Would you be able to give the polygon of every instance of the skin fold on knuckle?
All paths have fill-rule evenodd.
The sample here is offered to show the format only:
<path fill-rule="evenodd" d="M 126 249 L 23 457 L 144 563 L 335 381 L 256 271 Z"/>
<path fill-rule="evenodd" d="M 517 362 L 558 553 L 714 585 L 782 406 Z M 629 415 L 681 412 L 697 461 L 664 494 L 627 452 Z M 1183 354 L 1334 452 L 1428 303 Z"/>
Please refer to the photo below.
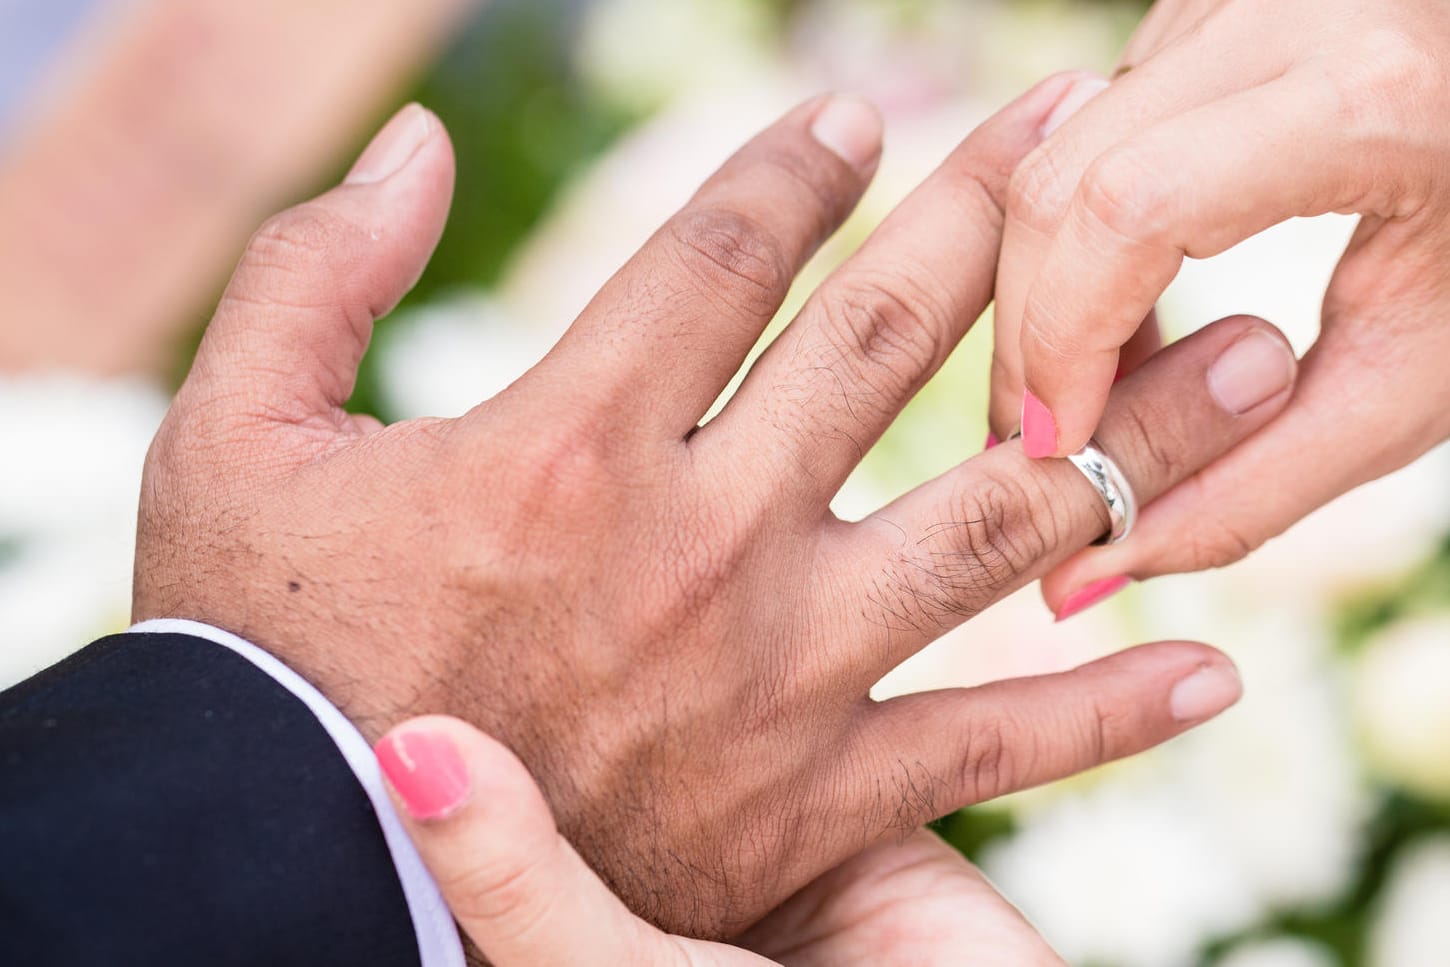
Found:
<path fill-rule="evenodd" d="M 1193 571 L 1209 570 L 1225 567 L 1240 561 L 1258 547 L 1261 542 L 1252 539 L 1239 529 L 1220 517 L 1200 518 L 1190 530 L 1187 539 L 1188 560 Z"/>
<path fill-rule="evenodd" d="M 792 280 L 788 259 L 776 237 L 762 225 L 745 214 L 718 207 L 687 210 L 671 219 L 666 230 L 673 250 L 691 285 L 743 313 L 760 317 L 771 316 Z"/>
<path fill-rule="evenodd" d="M 1085 174 L 1079 188 L 1077 206 L 1091 223 L 1105 229 L 1109 237 L 1147 245 L 1158 244 L 1171 227 L 1169 220 L 1173 188 L 1164 178 L 1163 169 L 1139 149 L 1130 144 L 1111 149 L 1094 162 Z"/>
<path fill-rule="evenodd" d="M 555 858 L 546 851 L 536 855 L 492 862 L 469 862 L 466 853 L 463 866 L 446 874 L 436 875 L 441 890 L 456 918 L 462 922 L 487 924 L 490 934 L 499 939 L 514 939 L 526 937 L 548 923 L 557 892 L 550 889 L 539 889 L 539 882 Z"/>
<path fill-rule="evenodd" d="M 249 240 L 239 266 L 238 275 L 245 279 L 257 272 L 269 279 L 291 282 L 279 296 L 291 304 L 297 303 L 305 305 L 308 298 L 323 299 L 327 294 L 326 277 L 319 279 L 317 271 L 328 269 L 340 254 L 351 248 L 361 232 L 359 228 L 336 213 L 317 203 L 307 203 L 268 218 Z M 265 301 L 264 294 L 245 290 L 234 294 L 229 290 L 228 295 L 243 300 Z"/>
<path fill-rule="evenodd" d="M 984 170 L 981 159 L 962 153 L 947 160 L 945 171 L 949 174 L 952 190 L 946 199 L 958 210 L 961 224 L 973 226 L 985 240 L 999 241 L 1002 225 L 1006 218 L 1011 172 Z"/>
<path fill-rule="evenodd" d="M 1118 759 L 1130 754 L 1141 744 L 1140 723 L 1131 711 L 1117 708 L 1094 696 L 1088 702 L 1078 717 L 1080 721 L 1067 723 L 1063 734 L 1078 736 L 1076 762 L 1066 763 L 1064 771 L 1075 771 Z"/>
<path fill-rule="evenodd" d="M 1149 499 L 1188 477 L 1195 464 L 1195 454 L 1191 453 L 1187 428 L 1175 417 L 1176 409 L 1169 406 L 1152 405 L 1140 399 L 1135 405 L 1116 408 L 1112 413 L 1105 437 L 1112 442 L 1104 444 L 1138 487 L 1152 486 L 1151 496 L 1146 490 L 1138 495 L 1143 499 Z M 1200 454 L 1205 460 L 1213 454 Z"/>
<path fill-rule="evenodd" d="M 1035 750 L 1021 748 L 1020 743 L 1009 740 L 1009 726 L 998 718 L 972 724 L 967 728 L 956 781 L 957 798 L 964 804 L 975 804 L 993 799 L 1017 789 L 1028 763 L 1035 759 Z"/>
<path fill-rule="evenodd" d="M 1008 216 L 1036 233 L 1050 235 L 1056 230 L 1070 202 L 1075 183 L 1070 179 L 1059 156 L 1062 150 L 1055 142 L 1048 142 L 1037 147 L 1024 159 L 1008 180 L 1006 194 Z"/>
<path fill-rule="evenodd" d="M 926 373 L 938 366 L 948 350 L 945 335 L 951 327 L 951 311 L 923 285 L 903 279 L 888 280 L 869 275 L 853 279 L 823 301 L 827 354 L 845 366 L 844 379 L 849 401 L 874 400 L 879 407 L 893 407 L 917 385 Z"/>
<path fill-rule="evenodd" d="M 950 498 L 951 517 L 933 524 L 917 535 L 904 535 L 903 545 L 868 598 L 889 626 L 928 632 L 941 631 L 979 612 L 1020 582 L 1026 573 L 1057 544 L 1059 524 L 1047 500 L 1034 497 L 1043 493 L 1035 483 L 997 475 L 977 475 Z"/>

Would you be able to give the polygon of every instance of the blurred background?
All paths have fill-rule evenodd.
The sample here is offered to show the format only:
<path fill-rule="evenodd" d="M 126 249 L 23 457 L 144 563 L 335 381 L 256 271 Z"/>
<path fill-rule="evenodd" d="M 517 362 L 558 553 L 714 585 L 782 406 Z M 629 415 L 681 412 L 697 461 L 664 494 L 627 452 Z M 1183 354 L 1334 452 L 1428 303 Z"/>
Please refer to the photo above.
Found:
<path fill-rule="evenodd" d="M 207 0 L 0 0 L 0 686 L 19 680 L 97 636 L 126 626 L 137 482 L 146 447 L 246 236 L 268 214 L 334 183 L 367 138 L 398 105 L 417 98 L 443 118 L 456 144 L 460 170 L 452 217 L 432 266 L 397 312 L 380 323 L 354 405 L 388 419 L 455 414 L 506 385 L 544 352 L 600 284 L 735 145 L 791 105 L 825 88 L 868 95 L 888 118 L 882 173 L 856 216 L 811 265 L 781 319 L 970 128 L 1042 75 L 1077 66 L 1107 71 L 1147 4 L 1138 0 L 475 0 L 257 0 L 244 4 Z M 936 644 L 879 685 L 881 695 L 1065 668 L 1142 640 L 1191 637 L 1219 644 L 1241 664 L 1248 693 L 1238 709 L 1166 748 L 1070 781 L 946 817 L 940 831 L 981 864 L 1073 964 L 1089 967 L 1445 966 L 1450 957 L 1450 459 L 1444 450 L 1327 508 L 1244 563 L 1216 573 L 1154 581 L 1059 626 L 1029 588 Z M 1284 328 L 1301 351 L 1316 337 L 1319 300 L 1352 223 L 1337 216 L 1285 224 L 1216 259 L 1188 264 L 1161 307 L 1170 337 L 1232 312 L 1258 312 Z M 978 451 L 984 436 L 990 326 L 978 326 L 846 487 L 837 511 L 855 517 Z"/>

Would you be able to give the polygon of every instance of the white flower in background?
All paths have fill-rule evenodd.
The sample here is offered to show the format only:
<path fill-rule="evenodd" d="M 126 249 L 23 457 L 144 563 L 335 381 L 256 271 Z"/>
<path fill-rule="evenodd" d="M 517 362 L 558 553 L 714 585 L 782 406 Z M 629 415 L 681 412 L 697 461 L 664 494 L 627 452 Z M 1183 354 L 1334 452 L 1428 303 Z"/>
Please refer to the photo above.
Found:
<path fill-rule="evenodd" d="M 1313 905 L 1336 898 L 1353 878 L 1369 803 L 1356 768 L 1324 635 L 1289 611 L 1225 601 L 1226 584 L 1201 575 L 1142 585 L 1126 599 L 1086 613 L 1061 627 L 1092 619 L 1082 645 L 1085 659 L 1106 645 L 1092 638 L 1127 639 L 1130 618 L 1134 639 L 1197 637 L 1227 647 L 1239 664 L 1247 690 L 1238 708 L 1157 750 L 1081 779 L 1006 800 L 1019 816 L 1020 832 L 990 852 L 986 869 L 1070 960 L 1150 967 L 1191 963 L 1199 946 L 1249 925 L 1272 911 Z M 1015 637 L 1032 640 L 1041 624 L 1022 623 Z M 1000 633 L 1013 636 L 1010 622 Z"/>
<path fill-rule="evenodd" d="M 1255 902 L 1272 911 L 1313 906 L 1337 899 L 1353 880 L 1371 802 L 1356 763 L 1355 753 L 1326 635 L 1285 609 L 1225 609 L 1227 617 L 1204 638 L 1225 648 L 1238 663 L 1246 688 L 1240 705 L 1174 743 L 1162 778 L 1183 796 L 1185 813 L 1214 841 L 1218 861 L 1237 870 Z"/>
<path fill-rule="evenodd" d="M 1353 674 L 1354 706 L 1369 767 L 1386 780 L 1424 796 L 1450 801 L 1450 613 L 1405 621 L 1386 629 L 1365 645 Z"/>
<path fill-rule="evenodd" d="M 1281 937 L 1239 945 L 1217 962 L 1217 967 L 1338 967 L 1339 961 L 1333 953 L 1319 944 L 1293 937 Z"/>
<path fill-rule="evenodd" d="M 1239 314 L 1259 315 L 1283 330 L 1299 354 L 1307 350 L 1319 333 L 1321 303 L 1336 263 L 1342 255 L 1358 219 L 1335 214 L 1318 217 L 1292 219 L 1260 233 L 1220 255 L 1201 260 L 1188 259 L 1162 300 L 1160 316 L 1172 335 L 1181 335 L 1223 317 Z"/>
<path fill-rule="evenodd" d="M 1070 963 L 1109 963 L 1122 967 L 1184 967 L 1193 963 L 1203 940 L 1250 926 L 1260 913 L 1238 871 L 1219 859 L 1217 845 L 1198 825 L 1182 820 L 1182 799 L 1167 788 L 1099 787 L 1084 795 L 1067 798 L 1025 816 L 1016 835 L 987 849 L 982 868 Z"/>
<path fill-rule="evenodd" d="M 5 453 L 5 471 L 0 476 L 0 687 L 11 684 L 48 665 L 100 635 L 124 628 L 128 621 L 135 528 L 141 472 L 147 447 L 169 403 L 154 387 L 132 383 L 100 383 L 68 378 L 28 378 L 0 380 L 0 452 Z"/>
<path fill-rule="evenodd" d="M 1378 899 L 1376 915 L 1371 927 L 1366 964 L 1370 967 L 1441 967 L 1450 961 L 1450 924 L 1446 924 L 1450 909 L 1450 836 L 1438 835 L 1412 844 L 1404 849 L 1394 863 L 1385 886 Z"/>
<path fill-rule="evenodd" d="M 399 314 L 394 323 L 381 333 L 375 350 L 383 405 L 389 418 L 397 420 L 421 417 L 456 417 L 508 386 L 543 357 L 552 342 L 547 333 L 519 324 L 495 302 L 482 295 L 456 295 Z"/>

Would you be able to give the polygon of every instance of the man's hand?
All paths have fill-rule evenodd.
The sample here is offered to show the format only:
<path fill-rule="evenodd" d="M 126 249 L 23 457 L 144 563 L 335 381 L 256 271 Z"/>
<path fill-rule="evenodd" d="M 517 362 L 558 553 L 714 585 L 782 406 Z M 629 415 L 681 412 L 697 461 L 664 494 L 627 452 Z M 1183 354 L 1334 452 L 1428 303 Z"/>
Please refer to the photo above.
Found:
<path fill-rule="evenodd" d="M 376 751 L 404 823 L 462 930 L 494 967 L 531 967 L 542 964 L 594 965 L 758 967 L 781 963 L 793 967 L 945 967 L 967 963 L 980 967 L 1062 967 L 1063 962 L 1019 913 L 957 852 L 924 828 L 869 848 L 807 886 L 731 946 L 667 935 L 633 916 L 593 873 L 559 832 L 546 802 L 524 766 L 500 743 L 459 720 L 429 715 L 397 726 L 378 743 Z"/>
<path fill-rule="evenodd" d="M 812 298 L 716 419 L 698 424 L 783 300 L 795 272 L 856 202 L 876 164 L 881 129 L 873 111 L 851 100 L 817 99 L 793 111 L 734 156 L 602 291 L 549 356 L 512 386 L 461 418 L 376 426 L 344 412 L 372 321 L 391 307 L 420 272 L 444 222 L 452 167 L 447 140 L 435 119 L 413 106 L 394 119 L 339 189 L 271 220 L 250 244 L 147 461 L 137 561 L 135 618 L 192 617 L 232 630 L 275 652 L 317 685 L 372 737 L 419 710 L 451 714 L 478 724 L 520 753 L 549 797 L 565 834 L 632 907 L 667 927 L 702 936 L 736 933 L 819 874 L 875 843 L 965 804 L 1044 782 L 1157 743 L 1218 712 L 1238 695 L 1237 677 L 1221 654 L 1185 642 L 1150 646 L 1059 676 L 871 702 L 867 689 L 902 659 L 1099 536 L 1108 519 L 1100 498 L 1069 463 L 1028 461 L 1017 444 L 1005 445 L 910 493 L 858 524 L 835 519 L 827 508 L 842 481 L 990 301 L 1006 181 L 1075 77 L 1048 80 L 974 133 Z M 1208 368 L 1239 338 L 1281 340 L 1265 323 L 1238 318 L 1174 347 L 1119 388 L 1099 436 L 1147 501 L 1264 424 L 1288 398 L 1293 366 L 1259 374 L 1261 404 L 1231 413 L 1208 391 Z"/>

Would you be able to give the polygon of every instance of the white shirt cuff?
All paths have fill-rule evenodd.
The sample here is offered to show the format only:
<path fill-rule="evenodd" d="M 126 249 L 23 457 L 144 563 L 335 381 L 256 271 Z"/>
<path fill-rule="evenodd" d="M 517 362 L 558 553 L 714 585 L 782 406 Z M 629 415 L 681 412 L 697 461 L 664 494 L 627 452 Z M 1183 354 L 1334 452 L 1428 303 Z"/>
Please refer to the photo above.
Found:
<path fill-rule="evenodd" d="M 180 634 L 205 639 L 239 654 L 290 692 L 311 710 L 338 748 L 371 801 L 395 865 L 415 929 L 422 967 L 464 967 L 463 947 L 452 916 L 436 884 L 405 831 L 386 792 L 380 768 L 368 743 L 354 726 L 322 693 L 273 655 L 229 632 L 198 622 L 179 619 L 154 619 L 134 625 L 129 632 Z"/>

